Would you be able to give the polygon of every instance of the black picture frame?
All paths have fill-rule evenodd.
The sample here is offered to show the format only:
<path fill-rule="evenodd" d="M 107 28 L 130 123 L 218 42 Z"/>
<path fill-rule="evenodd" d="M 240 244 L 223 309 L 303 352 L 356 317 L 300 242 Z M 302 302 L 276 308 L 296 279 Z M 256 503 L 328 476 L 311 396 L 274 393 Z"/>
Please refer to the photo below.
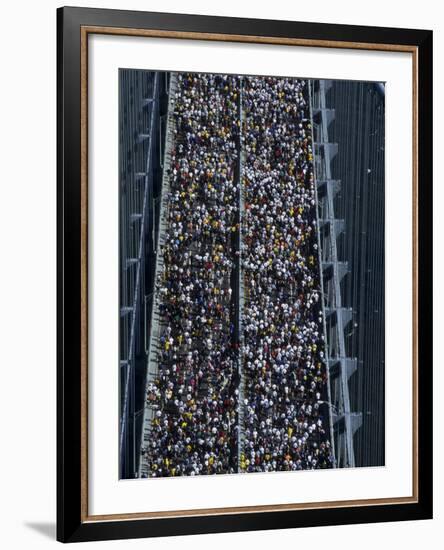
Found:
<path fill-rule="evenodd" d="M 356 26 L 250 19 L 68 7 L 57 9 L 57 132 L 58 136 L 57 159 L 57 281 L 57 347 L 57 454 L 57 540 L 70 542 L 286 528 L 424 519 L 432 518 L 432 183 L 432 32 L 425 30 Z M 417 339 L 419 366 L 417 385 L 417 427 L 418 489 L 416 502 L 293 510 L 288 510 L 142 519 L 90 521 L 82 511 L 82 486 L 85 482 L 81 456 L 82 432 L 82 392 L 80 371 L 82 348 L 81 313 L 81 173 L 82 159 L 81 136 L 81 30 L 83 26 L 223 34 L 298 39 L 312 41 L 342 42 L 381 45 L 404 45 L 414 47 L 417 52 L 417 165 L 418 192 L 417 201 Z"/>

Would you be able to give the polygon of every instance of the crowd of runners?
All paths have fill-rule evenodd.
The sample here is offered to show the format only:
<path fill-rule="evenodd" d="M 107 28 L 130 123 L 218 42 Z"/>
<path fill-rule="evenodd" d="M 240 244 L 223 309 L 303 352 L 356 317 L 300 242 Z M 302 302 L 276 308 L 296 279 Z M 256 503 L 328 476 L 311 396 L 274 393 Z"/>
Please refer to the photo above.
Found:
<path fill-rule="evenodd" d="M 162 267 L 155 283 L 155 306 L 160 330 L 155 350 L 157 374 L 147 385 L 146 401 L 153 413 L 149 441 L 143 447 L 142 458 L 151 477 L 311 469 L 333 467 L 327 413 L 324 405 L 327 379 L 323 326 L 312 142 L 307 81 L 286 78 L 254 77 L 178 73 L 173 109 L 170 115 L 172 144 L 164 238 L 161 249 Z M 244 305 L 239 318 L 240 294 Z"/>
<path fill-rule="evenodd" d="M 244 337 L 243 360 L 246 383 L 245 400 L 245 433 L 241 469 L 250 472 L 310 469 L 331 467 L 332 463 L 328 426 L 323 417 L 326 408 L 319 405 L 325 399 L 327 376 L 325 361 L 316 209 L 312 135 L 307 81 L 287 78 L 247 77 L 243 83 L 243 106 L 244 118 L 243 141 L 245 156 L 242 175 L 244 202 L 242 265 L 244 277 L 245 299 L 242 324 Z"/>

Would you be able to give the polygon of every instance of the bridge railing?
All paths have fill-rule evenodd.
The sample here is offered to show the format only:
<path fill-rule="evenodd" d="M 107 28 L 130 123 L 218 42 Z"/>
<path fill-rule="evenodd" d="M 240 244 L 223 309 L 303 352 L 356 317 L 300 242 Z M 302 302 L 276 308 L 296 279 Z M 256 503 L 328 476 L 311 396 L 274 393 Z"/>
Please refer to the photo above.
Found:
<path fill-rule="evenodd" d="M 346 229 L 344 220 L 338 219 L 335 214 L 334 199 L 340 188 L 341 183 L 332 177 L 331 163 L 338 151 L 338 145 L 329 141 L 328 127 L 335 117 L 334 110 L 326 107 L 326 96 L 332 81 L 320 80 L 310 82 L 314 148 L 314 159 L 317 194 L 320 258 L 322 273 L 322 285 L 324 313 L 324 328 L 327 345 L 326 357 L 329 375 L 329 403 L 332 439 L 334 443 L 336 467 L 355 467 L 355 458 L 353 436 L 361 424 L 361 414 L 352 412 L 350 402 L 349 379 L 357 367 L 357 360 L 347 356 L 345 337 L 347 326 L 352 320 L 352 310 L 342 306 L 341 281 L 348 271 L 348 263 L 339 258 L 337 242 L 342 232 Z"/>

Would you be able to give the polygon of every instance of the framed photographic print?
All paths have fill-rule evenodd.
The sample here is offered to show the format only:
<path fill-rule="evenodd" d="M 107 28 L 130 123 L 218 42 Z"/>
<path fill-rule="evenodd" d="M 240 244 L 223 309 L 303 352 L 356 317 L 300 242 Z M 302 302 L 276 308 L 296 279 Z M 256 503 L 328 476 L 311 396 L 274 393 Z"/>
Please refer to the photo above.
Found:
<path fill-rule="evenodd" d="M 58 540 L 66 542 L 432 518 L 432 31 L 62 7 L 58 12 Z"/>

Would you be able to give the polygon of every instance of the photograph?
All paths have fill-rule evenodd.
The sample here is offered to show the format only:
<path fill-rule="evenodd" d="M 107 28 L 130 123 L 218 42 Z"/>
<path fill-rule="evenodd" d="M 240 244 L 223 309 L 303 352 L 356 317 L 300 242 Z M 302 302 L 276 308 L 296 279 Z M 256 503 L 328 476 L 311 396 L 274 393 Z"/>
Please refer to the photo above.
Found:
<path fill-rule="evenodd" d="M 433 514 L 432 425 L 432 85 L 433 31 L 392 22 L 381 24 L 270 19 L 271 12 L 262 18 L 113 9 L 66 7 L 57 10 L 57 262 L 57 540 L 68 542 L 260 531 L 429 519 Z"/>
<path fill-rule="evenodd" d="M 77 6 L 27 1 L 3 4 L 2 152 L 3 320 L 2 539 L 5 550 L 51 550 L 58 544 L 85 543 L 80 550 L 228 550 L 308 549 L 318 545 L 347 550 L 422 549 L 444 539 L 444 496 L 440 463 L 444 414 L 439 397 L 444 371 L 437 363 L 444 306 L 441 278 L 444 186 L 433 180 L 444 144 L 440 123 L 444 108 L 434 109 L 433 92 L 444 89 L 444 63 L 438 61 L 444 45 L 444 18 L 437 17 L 437 3 L 352 2 L 242 2 L 85 0 Z"/>
<path fill-rule="evenodd" d="M 119 241 L 109 245 L 118 248 L 119 276 L 119 364 L 108 366 L 119 371 L 119 464 L 119 479 L 155 478 L 231 474 L 289 472 L 385 466 L 385 82 L 239 74 L 157 71 L 122 68 L 118 69 Z"/>

